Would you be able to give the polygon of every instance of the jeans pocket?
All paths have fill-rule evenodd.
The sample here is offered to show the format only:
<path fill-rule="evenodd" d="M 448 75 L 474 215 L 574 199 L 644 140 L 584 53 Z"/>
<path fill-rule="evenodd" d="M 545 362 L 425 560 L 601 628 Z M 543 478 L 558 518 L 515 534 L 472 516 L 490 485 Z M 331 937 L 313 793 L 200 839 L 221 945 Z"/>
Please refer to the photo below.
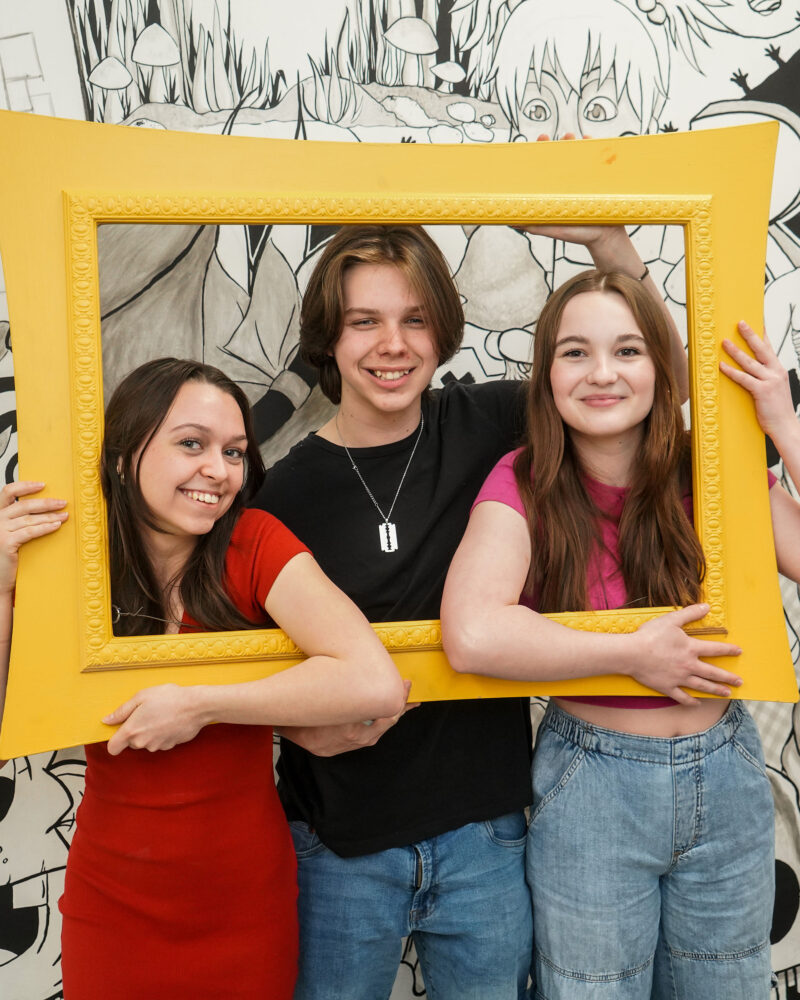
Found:
<path fill-rule="evenodd" d="M 312 856 L 325 848 L 315 831 L 304 821 L 292 820 L 289 825 L 296 855 L 299 860 Z"/>
<path fill-rule="evenodd" d="M 732 737 L 731 742 L 736 751 L 764 777 L 767 777 L 766 767 L 761 739 L 756 726 L 751 717 L 747 715 Z"/>
<path fill-rule="evenodd" d="M 747 746 L 734 738 L 732 745 L 740 755 L 745 760 L 765 779 L 767 776 L 766 768 L 762 758 L 753 754 Z"/>
<path fill-rule="evenodd" d="M 527 834 L 527 819 L 524 811 L 516 811 L 485 821 L 485 826 L 491 840 L 498 846 L 514 848 L 524 846 Z"/>
<path fill-rule="evenodd" d="M 535 752 L 532 770 L 533 802 L 531 814 L 531 826 L 536 821 L 543 809 L 559 795 L 574 775 L 586 757 L 586 750 L 567 741 L 557 734 L 548 732 L 540 735 Z"/>

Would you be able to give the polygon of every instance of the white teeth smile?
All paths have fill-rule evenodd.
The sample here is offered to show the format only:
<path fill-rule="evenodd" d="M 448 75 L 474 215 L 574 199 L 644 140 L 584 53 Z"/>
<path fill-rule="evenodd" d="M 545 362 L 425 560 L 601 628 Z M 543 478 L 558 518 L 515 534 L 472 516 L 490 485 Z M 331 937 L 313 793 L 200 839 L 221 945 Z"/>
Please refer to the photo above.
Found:
<path fill-rule="evenodd" d="M 411 369 L 405 370 L 384 371 L 380 370 L 372 370 L 373 375 L 383 381 L 396 381 L 410 373 Z"/>
<path fill-rule="evenodd" d="M 185 490 L 180 491 L 186 496 L 193 500 L 212 505 L 216 505 L 219 501 L 220 497 L 218 495 L 204 492 Z"/>

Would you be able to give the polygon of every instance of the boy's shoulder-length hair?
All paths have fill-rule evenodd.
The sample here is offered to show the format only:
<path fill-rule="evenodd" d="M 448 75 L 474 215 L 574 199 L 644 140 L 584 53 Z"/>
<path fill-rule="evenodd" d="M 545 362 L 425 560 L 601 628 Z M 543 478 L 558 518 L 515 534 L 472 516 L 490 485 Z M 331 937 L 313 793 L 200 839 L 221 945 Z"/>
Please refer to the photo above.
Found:
<path fill-rule="evenodd" d="M 359 264 L 392 265 L 402 272 L 417 295 L 433 333 L 440 365 L 450 359 L 459 348 L 463 336 L 464 320 L 463 308 L 448 265 L 438 245 L 421 226 L 368 224 L 342 227 L 327 244 L 311 274 L 303 299 L 300 316 L 300 350 L 302 358 L 318 370 L 321 390 L 336 405 L 341 401 L 341 377 L 332 353 L 343 327 L 344 311 L 344 278 L 349 269 Z"/>

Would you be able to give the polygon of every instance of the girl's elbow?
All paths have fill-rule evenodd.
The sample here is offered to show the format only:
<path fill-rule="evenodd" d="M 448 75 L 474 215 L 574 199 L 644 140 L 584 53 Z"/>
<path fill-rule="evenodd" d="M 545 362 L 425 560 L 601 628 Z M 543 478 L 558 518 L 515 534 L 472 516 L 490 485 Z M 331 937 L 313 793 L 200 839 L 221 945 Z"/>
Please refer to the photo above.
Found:
<path fill-rule="evenodd" d="M 480 634 L 464 625 L 452 623 L 447 626 L 443 620 L 442 629 L 443 647 L 451 668 L 458 673 L 480 673 L 479 667 L 483 659 L 482 649 L 483 645 Z"/>
<path fill-rule="evenodd" d="M 364 678 L 364 686 L 362 690 L 366 711 L 366 718 L 388 718 L 402 712 L 406 702 L 406 692 L 404 683 L 389 654 L 383 651 L 378 661 L 372 661 L 369 669 Z"/>
<path fill-rule="evenodd" d="M 406 705 L 407 695 L 405 684 L 392 663 L 392 676 L 382 684 L 381 709 L 375 713 L 375 718 L 388 718 L 402 713 Z"/>

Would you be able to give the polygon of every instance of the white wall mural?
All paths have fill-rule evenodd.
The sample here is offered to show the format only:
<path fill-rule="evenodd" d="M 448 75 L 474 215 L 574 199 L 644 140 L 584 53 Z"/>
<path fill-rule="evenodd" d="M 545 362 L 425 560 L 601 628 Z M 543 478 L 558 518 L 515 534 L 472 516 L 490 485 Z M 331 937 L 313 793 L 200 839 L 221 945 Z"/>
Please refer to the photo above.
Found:
<path fill-rule="evenodd" d="M 142 127 L 270 137 L 347 141 L 486 143 L 535 140 L 540 134 L 634 135 L 777 118 L 782 124 L 765 275 L 767 326 L 791 375 L 795 401 L 800 405 L 800 0 L 400 0 L 261 0 L 0 0 L 0 107 Z M 314 373 L 297 358 L 298 310 L 309 269 L 331 231 L 328 227 L 107 226 L 100 231 L 104 364 L 107 389 L 130 367 L 165 352 L 195 355 L 221 367 L 242 384 L 254 406 L 259 439 L 269 462 L 326 419 L 329 405 L 317 388 Z M 0 771 L 0 995 L 6 1000 L 50 1000 L 60 996 L 58 896 L 82 781 L 83 753 L 76 750 L 10 761 Z M 436 379 L 524 378 L 538 312 L 552 286 L 590 261 L 571 247 L 493 227 L 437 227 L 431 230 L 443 248 L 464 300 L 467 325 L 462 349 Z M 789 706 L 754 705 L 769 764 L 778 817 L 778 890 L 772 937 L 777 1000 L 800 1000 L 800 711 Z M 682 233 L 651 225 L 634 232 L 634 240 L 679 322 L 686 322 Z M 14 479 L 17 464 L 11 343 L 5 294 L 0 274 L 0 479 Z M 411 947 L 398 973 L 393 1000 L 425 996 Z M 800 656 L 800 597 L 794 585 L 783 584 L 785 614 L 795 660 Z"/>

